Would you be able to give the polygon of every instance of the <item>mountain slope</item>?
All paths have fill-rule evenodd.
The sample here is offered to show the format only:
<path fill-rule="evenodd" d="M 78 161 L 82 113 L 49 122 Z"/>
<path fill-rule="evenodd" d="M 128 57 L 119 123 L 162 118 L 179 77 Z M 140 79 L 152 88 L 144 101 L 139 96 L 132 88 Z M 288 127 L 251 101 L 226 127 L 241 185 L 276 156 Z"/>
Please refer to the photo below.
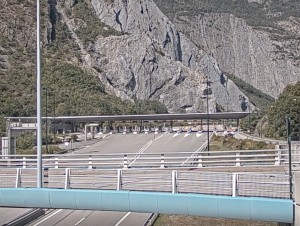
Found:
<path fill-rule="evenodd" d="M 135 105 L 140 100 L 153 101 L 153 108 L 166 112 L 166 108 L 171 112 L 206 112 L 206 99 L 207 95 L 211 112 L 218 110 L 249 111 L 245 103 L 249 99 L 241 89 L 254 95 L 251 100 L 256 102 L 257 97 L 263 97 L 266 103 L 273 99 L 261 93 L 251 92 L 251 86 L 276 98 L 286 85 L 299 80 L 299 20 L 297 12 L 299 5 L 296 1 L 264 0 L 256 2 L 225 0 L 174 1 L 146 0 L 50 0 L 42 3 L 42 22 L 43 86 L 47 88 L 48 102 L 47 110 L 49 114 L 108 114 L 134 113 L 140 111 Z M 13 116 L 27 116 L 35 114 L 35 20 L 35 1 L 2 0 L 0 4 L 0 70 L 1 106 L 0 115 Z M 43 91 L 44 113 L 45 109 L 46 91 Z M 208 88 L 206 82 L 212 83 Z"/>
<path fill-rule="evenodd" d="M 299 16 L 300 6 L 299 1 L 291 0 L 273 0 L 249 1 L 217 0 L 207 1 L 205 0 L 193 1 L 188 0 L 184 1 L 175 0 L 171 1 L 154 0 L 165 14 L 169 16 L 180 31 L 187 35 L 201 49 L 212 52 L 218 63 L 222 71 L 235 76 L 258 89 L 263 91 L 267 94 L 276 98 L 283 90 L 287 84 L 293 84 L 300 80 L 300 20 Z"/>

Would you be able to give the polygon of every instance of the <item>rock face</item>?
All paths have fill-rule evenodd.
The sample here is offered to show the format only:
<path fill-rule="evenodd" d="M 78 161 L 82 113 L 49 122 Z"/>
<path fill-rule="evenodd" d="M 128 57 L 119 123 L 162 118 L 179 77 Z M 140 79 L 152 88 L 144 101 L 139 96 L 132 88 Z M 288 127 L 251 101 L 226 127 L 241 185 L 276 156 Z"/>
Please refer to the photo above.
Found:
<path fill-rule="evenodd" d="M 220 13 L 197 13 L 189 14 L 180 11 L 171 22 L 160 10 L 152 0 L 50 0 L 43 3 L 42 45 L 44 53 L 44 60 L 57 59 L 73 64 L 98 77 L 105 86 L 105 90 L 116 95 L 124 100 L 156 100 L 165 104 L 170 112 L 206 112 L 206 97 L 209 101 L 209 111 L 215 112 L 217 103 L 222 110 L 235 111 L 248 111 L 248 99 L 229 78 L 234 76 L 276 98 L 286 85 L 300 80 L 300 48 L 300 22 L 297 16 L 278 22 L 276 33 L 272 27 L 250 27 L 245 21 L 230 14 Z M 3 0 L 0 4 L 1 17 L 6 18 L 0 21 L 0 73 L 3 74 L 21 64 L 24 70 L 34 71 L 34 62 L 35 36 L 34 25 L 35 5 L 31 0 L 20 4 L 18 0 Z M 264 6 L 272 0 L 248 0 L 252 4 Z M 174 5 L 182 1 L 173 0 Z M 27 57 L 32 57 L 30 62 Z M 90 13 L 87 17 L 83 16 Z"/>
<path fill-rule="evenodd" d="M 271 30 L 267 31 L 260 28 L 254 29 L 246 24 L 245 21 L 229 14 L 207 14 L 206 13 L 192 17 L 188 17 L 184 16 L 176 18 L 175 23 L 179 30 L 188 36 L 190 39 L 204 50 L 212 52 L 218 63 L 222 71 L 233 75 L 252 85 L 256 88 L 263 91 L 271 96 L 277 98 L 287 84 L 295 83 L 300 80 L 300 40 L 295 38 L 293 39 L 288 39 L 283 36 L 274 35 Z M 291 17 L 290 21 L 280 23 L 280 25 L 291 32 L 295 37 L 299 36 L 299 20 Z"/>
<path fill-rule="evenodd" d="M 211 53 L 201 50 L 175 27 L 162 13 L 151 0 L 126 0 L 107 1 L 105 0 L 92 0 L 91 2 L 98 18 L 108 25 L 128 35 L 120 37 L 98 38 L 94 45 L 90 46 L 90 53 L 93 67 L 97 69 L 110 85 L 114 87 L 117 95 L 123 98 L 136 99 L 145 99 L 158 100 L 162 102 L 172 111 L 180 111 L 195 112 L 204 111 L 206 108 L 207 76 L 212 85 L 208 89 L 213 92 L 209 95 L 210 111 L 215 111 L 216 103 L 222 105 L 224 109 L 239 111 L 241 110 L 241 103 L 238 96 L 243 95 L 235 85 L 229 81 L 225 74 L 219 69 L 218 64 Z"/>

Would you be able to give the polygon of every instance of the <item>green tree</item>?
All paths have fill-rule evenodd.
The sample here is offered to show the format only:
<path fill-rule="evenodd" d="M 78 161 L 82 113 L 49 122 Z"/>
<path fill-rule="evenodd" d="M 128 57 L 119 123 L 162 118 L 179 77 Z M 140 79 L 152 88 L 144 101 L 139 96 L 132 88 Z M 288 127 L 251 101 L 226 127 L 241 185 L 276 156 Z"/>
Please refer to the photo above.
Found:
<path fill-rule="evenodd" d="M 36 143 L 36 140 L 34 135 L 29 133 L 25 133 L 27 134 L 23 134 L 17 138 L 17 142 L 16 143 L 17 149 L 25 150 L 30 149 L 34 147 Z"/>
<path fill-rule="evenodd" d="M 266 130 L 267 132 L 266 136 L 277 138 L 286 138 L 287 134 L 286 125 L 286 118 L 285 120 L 286 115 L 289 115 L 291 119 L 291 124 L 292 140 L 299 140 L 300 136 L 300 82 L 298 82 L 294 85 L 288 85 L 284 90 L 277 100 L 273 105 L 269 107 L 267 115 L 268 119 L 268 125 Z"/>

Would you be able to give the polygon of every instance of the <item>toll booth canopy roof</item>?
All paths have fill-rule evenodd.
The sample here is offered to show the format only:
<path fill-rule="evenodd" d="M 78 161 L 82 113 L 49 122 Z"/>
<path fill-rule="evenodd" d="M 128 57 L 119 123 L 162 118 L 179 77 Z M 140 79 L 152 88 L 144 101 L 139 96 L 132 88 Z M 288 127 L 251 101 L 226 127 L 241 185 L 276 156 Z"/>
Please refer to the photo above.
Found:
<path fill-rule="evenodd" d="M 220 113 L 196 113 L 174 114 L 158 114 L 136 115 L 111 115 L 89 116 L 65 116 L 47 117 L 47 120 L 65 122 L 88 122 L 109 121 L 159 121 L 182 120 L 197 120 L 204 119 L 204 120 L 208 118 L 213 120 L 230 119 L 241 119 L 245 117 L 250 114 L 247 112 L 222 112 Z M 35 122 L 37 117 L 6 117 L 7 120 L 11 121 L 30 122 Z M 43 120 L 46 120 L 46 117 L 42 117 Z"/>

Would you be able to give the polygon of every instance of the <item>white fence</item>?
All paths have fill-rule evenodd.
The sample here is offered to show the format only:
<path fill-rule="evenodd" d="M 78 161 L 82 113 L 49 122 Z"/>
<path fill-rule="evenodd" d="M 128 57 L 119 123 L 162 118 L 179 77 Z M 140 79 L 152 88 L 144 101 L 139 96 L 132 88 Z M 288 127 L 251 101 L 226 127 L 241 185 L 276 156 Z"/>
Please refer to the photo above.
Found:
<path fill-rule="evenodd" d="M 43 171 L 43 186 L 50 188 L 79 189 L 116 190 L 125 190 L 151 192 L 191 193 L 232 196 L 285 198 L 289 198 L 289 176 L 283 173 L 223 173 L 203 172 L 195 170 L 180 170 L 158 169 L 154 170 L 136 169 L 116 169 L 112 170 L 94 169 L 59 169 L 51 168 Z M 0 169 L 0 187 L 11 187 L 21 188 L 36 187 L 36 169 Z"/>
<path fill-rule="evenodd" d="M 259 166 L 263 165 L 268 166 L 288 165 L 288 150 L 284 149 L 273 150 L 272 148 L 267 150 L 249 150 L 198 152 L 199 153 L 191 152 L 156 154 L 147 153 L 107 154 L 82 154 L 60 155 L 43 155 L 43 168 L 87 168 L 91 169 L 118 168 L 153 168 L 158 167 L 162 168 L 183 167 L 194 168 L 209 167 L 224 166 L 228 167 L 245 166 Z M 0 167 L 17 168 L 35 168 L 37 164 L 36 155 L 4 155 L 0 161 Z M 292 151 L 292 165 L 300 165 L 300 155 L 298 151 Z"/>

